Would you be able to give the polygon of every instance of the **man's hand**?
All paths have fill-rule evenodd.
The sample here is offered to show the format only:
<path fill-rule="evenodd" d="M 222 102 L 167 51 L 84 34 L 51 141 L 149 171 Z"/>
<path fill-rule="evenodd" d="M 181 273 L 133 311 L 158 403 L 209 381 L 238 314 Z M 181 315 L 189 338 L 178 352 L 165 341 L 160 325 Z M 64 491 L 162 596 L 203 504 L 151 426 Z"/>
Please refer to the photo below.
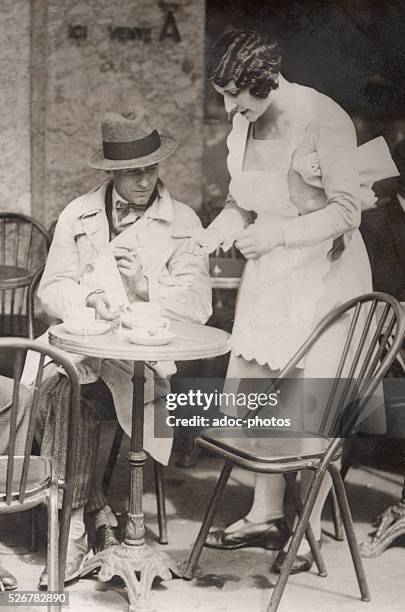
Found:
<path fill-rule="evenodd" d="M 205 229 L 201 228 L 193 229 L 171 235 L 173 239 L 183 239 L 188 238 L 187 251 L 192 254 L 197 255 L 205 255 L 214 252 L 222 244 L 224 237 L 219 230 L 210 227 Z"/>
<path fill-rule="evenodd" d="M 239 234 L 236 240 L 235 245 L 246 259 L 255 259 L 270 251 L 275 248 L 284 244 L 284 239 L 282 231 L 280 227 L 276 225 L 269 225 L 262 222 L 258 224 L 254 223 L 250 225 Z"/>
<path fill-rule="evenodd" d="M 86 306 L 96 309 L 96 314 L 102 319 L 111 321 L 118 317 L 118 313 L 112 312 L 110 309 L 110 305 L 109 301 L 105 292 L 96 292 L 89 295 L 86 300 Z"/>
<path fill-rule="evenodd" d="M 118 269 L 122 275 L 126 277 L 128 287 L 134 291 L 140 297 L 145 300 L 149 300 L 149 290 L 148 281 L 143 272 L 141 261 L 135 252 L 129 248 L 121 246 L 114 249 L 113 254 L 117 262 Z"/>
<path fill-rule="evenodd" d="M 114 248 L 113 255 L 116 260 L 119 270 L 125 277 L 130 278 L 139 277 L 141 274 L 143 277 L 142 270 L 142 266 L 140 261 L 135 252 L 128 248 L 122 246 Z"/>

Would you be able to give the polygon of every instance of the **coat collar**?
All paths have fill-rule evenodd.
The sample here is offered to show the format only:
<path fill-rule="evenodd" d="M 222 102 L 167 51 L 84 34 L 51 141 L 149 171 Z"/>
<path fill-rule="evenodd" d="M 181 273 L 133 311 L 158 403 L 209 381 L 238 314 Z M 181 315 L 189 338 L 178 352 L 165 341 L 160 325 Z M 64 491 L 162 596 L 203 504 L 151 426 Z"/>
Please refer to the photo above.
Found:
<path fill-rule="evenodd" d="M 151 206 L 146 211 L 143 216 L 144 217 L 168 222 L 172 222 L 174 213 L 172 199 L 168 191 L 163 182 L 159 178 L 158 185 L 158 190 L 159 196 Z M 90 216 L 95 215 L 99 212 L 105 212 L 105 196 L 107 187 L 111 179 L 107 179 L 100 186 L 88 193 L 81 199 L 78 214 L 79 219 L 83 220 Z"/>
<path fill-rule="evenodd" d="M 146 241 L 149 246 L 145 251 L 145 263 L 148 267 L 154 267 L 156 262 L 156 245 L 160 245 L 165 252 L 164 245 L 170 241 L 172 223 L 174 216 L 174 204 L 170 195 L 163 183 L 159 180 L 158 188 L 159 196 L 156 200 L 147 210 L 142 217 L 134 226 L 130 226 L 115 238 L 115 240 L 128 231 L 133 231 L 135 235 L 142 233 L 142 242 Z M 105 207 L 105 199 L 107 187 L 111 182 L 107 179 L 101 186 L 79 198 L 75 233 L 85 233 L 96 252 L 101 252 L 109 243 L 109 233 L 108 222 Z M 173 250 L 173 244 L 170 249 Z M 158 221 L 158 223 L 151 222 Z"/>

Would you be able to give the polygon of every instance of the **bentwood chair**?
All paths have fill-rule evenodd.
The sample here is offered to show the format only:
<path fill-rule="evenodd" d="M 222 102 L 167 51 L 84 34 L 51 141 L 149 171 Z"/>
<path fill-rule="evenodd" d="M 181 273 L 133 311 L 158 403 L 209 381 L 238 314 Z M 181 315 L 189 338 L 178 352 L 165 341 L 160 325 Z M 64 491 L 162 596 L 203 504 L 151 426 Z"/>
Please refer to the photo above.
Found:
<path fill-rule="evenodd" d="M 49 578 L 48 591 L 63 591 L 68 539 L 73 497 L 73 487 L 76 471 L 77 436 L 78 430 L 80 386 L 77 371 L 72 362 L 58 351 L 52 348 L 27 339 L 9 337 L 0 339 L 0 351 L 11 348 L 15 351 L 13 396 L 11 407 L 7 455 L 0 456 L 0 514 L 18 512 L 35 508 L 43 503 L 47 503 L 48 513 L 48 543 L 47 554 Z M 58 481 L 49 460 L 40 456 L 32 456 L 31 451 L 34 437 L 35 425 L 42 388 L 44 363 L 48 357 L 62 367 L 71 385 L 70 405 L 65 408 L 70 411 L 70 426 L 66 442 L 68 449 L 64 481 Z M 32 397 L 22 392 L 20 382 L 27 351 L 35 352 L 39 361 Z M 17 426 L 23 410 L 28 410 L 28 426 L 24 454 L 15 456 Z M 60 524 L 58 520 L 58 493 L 63 491 L 63 497 Z"/>
<path fill-rule="evenodd" d="M 44 229 L 40 223 L 30 217 L 19 213 L 3 212 L 0 217 L 0 336 L 27 336 L 27 324 L 26 295 L 28 287 L 36 270 L 44 263 L 51 240 L 49 233 Z"/>
<path fill-rule="evenodd" d="M 193 577 L 202 549 L 234 464 L 252 472 L 283 475 L 298 516 L 298 521 L 292 535 L 292 539 L 266 612 L 275 612 L 279 605 L 301 541 L 305 532 L 320 575 L 326 576 L 326 569 L 316 540 L 312 532 L 309 521 L 323 479 L 327 471 L 331 474 L 360 590 L 362 600 L 369 601 L 370 595 L 359 551 L 345 489 L 337 463 L 341 455 L 344 437 L 353 432 L 366 413 L 366 407 L 377 387 L 395 359 L 402 345 L 405 329 L 405 314 L 396 298 L 380 293 L 370 293 L 351 300 L 335 309 L 324 318 L 282 371 L 277 379 L 272 381 L 272 391 L 281 387 L 298 363 L 307 356 L 312 347 L 336 323 L 348 327 L 335 376 L 330 382 L 331 387 L 326 399 L 318 433 L 299 431 L 282 436 L 276 431 L 266 431 L 258 439 L 229 437 L 229 431 L 217 429 L 206 430 L 197 440 L 197 444 L 226 461 L 224 465 L 195 544 L 188 560 L 183 569 L 183 577 L 188 580 Z M 301 502 L 295 480 L 296 474 L 305 469 L 313 470 L 313 476 L 305 501 Z M 304 446 L 301 441 L 305 434 L 309 435 Z"/>

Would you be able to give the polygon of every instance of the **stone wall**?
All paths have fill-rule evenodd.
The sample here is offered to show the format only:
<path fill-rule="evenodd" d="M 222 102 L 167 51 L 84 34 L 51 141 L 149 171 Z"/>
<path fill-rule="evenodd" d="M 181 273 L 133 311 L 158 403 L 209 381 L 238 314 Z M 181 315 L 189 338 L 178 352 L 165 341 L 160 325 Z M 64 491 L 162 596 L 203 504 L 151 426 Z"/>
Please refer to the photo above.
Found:
<path fill-rule="evenodd" d="M 30 214 L 31 209 L 30 186 L 30 29 L 30 0 L 2 0 L 0 12 L 0 98 L 1 118 L 0 141 L 0 211 L 17 211 Z"/>
<path fill-rule="evenodd" d="M 44 155 L 45 173 L 41 193 L 36 194 L 34 214 L 48 226 L 71 199 L 98 184 L 105 176 L 87 167 L 87 160 L 100 144 L 99 118 L 106 110 L 127 109 L 134 105 L 144 104 L 152 112 L 159 130 L 174 135 L 180 142 L 180 147 L 174 156 L 162 164 L 161 173 L 174 195 L 197 209 L 201 204 L 202 165 L 203 65 L 204 33 L 204 0 L 181 0 L 173 12 L 181 40 L 176 40 L 176 29 L 166 6 L 157 0 L 63 0 L 48 0 L 46 18 L 42 24 L 43 32 L 36 32 L 46 49 L 45 116 L 45 138 L 42 144 L 44 151 L 38 150 L 38 156 Z"/>

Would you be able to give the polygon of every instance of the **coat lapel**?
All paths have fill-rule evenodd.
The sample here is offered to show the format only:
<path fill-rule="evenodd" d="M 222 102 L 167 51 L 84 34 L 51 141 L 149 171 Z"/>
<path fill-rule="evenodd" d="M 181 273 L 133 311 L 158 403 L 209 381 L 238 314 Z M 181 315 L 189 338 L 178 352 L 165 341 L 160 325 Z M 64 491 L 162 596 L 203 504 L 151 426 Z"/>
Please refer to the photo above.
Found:
<path fill-rule="evenodd" d="M 97 253 L 101 252 L 109 242 L 109 235 L 108 222 L 105 210 L 105 195 L 108 182 L 105 182 L 100 188 L 90 193 L 83 199 L 75 230 L 78 233 L 84 233 Z"/>

